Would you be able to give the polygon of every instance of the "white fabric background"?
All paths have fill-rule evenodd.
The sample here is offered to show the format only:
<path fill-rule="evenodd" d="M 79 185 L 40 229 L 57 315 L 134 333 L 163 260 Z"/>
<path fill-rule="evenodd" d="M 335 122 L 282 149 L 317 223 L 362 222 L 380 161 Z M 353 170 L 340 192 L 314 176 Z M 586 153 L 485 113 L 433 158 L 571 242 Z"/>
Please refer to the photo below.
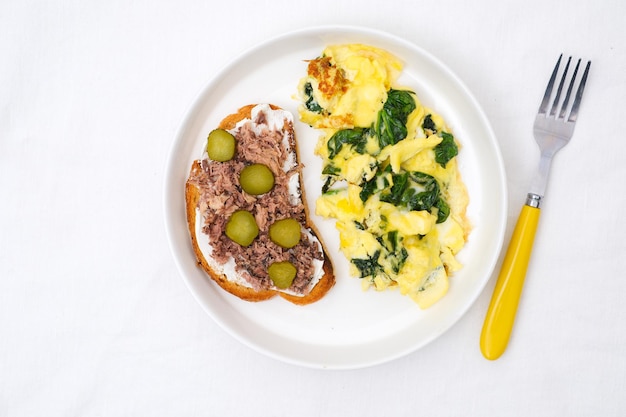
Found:
<path fill-rule="evenodd" d="M 0 10 L 0 416 L 410 416 L 622 416 L 626 414 L 626 347 L 625 213 L 626 145 L 623 110 L 626 97 L 626 4 L 621 0 L 594 1 L 538 0 L 514 1 L 480 0 L 470 2 L 390 0 L 385 2 L 320 0 L 306 3 L 291 1 L 69 1 L 2 0 Z M 165 162 L 177 128 L 195 96 L 219 69 L 247 48 L 288 31 L 318 24 L 363 25 L 406 38 L 437 56 L 465 82 L 483 107 L 497 135 L 507 170 L 510 201 L 508 239 L 539 157 L 530 128 L 548 73 L 561 51 L 594 61 L 573 141 L 557 155 L 512 340 L 505 355 L 494 363 L 483 359 L 477 344 L 495 277 L 468 313 L 442 337 L 411 355 L 380 366 L 351 371 L 318 371 L 285 364 L 264 356 L 237 342 L 212 321 L 194 300 L 177 271 L 166 241 L 162 202 Z"/>

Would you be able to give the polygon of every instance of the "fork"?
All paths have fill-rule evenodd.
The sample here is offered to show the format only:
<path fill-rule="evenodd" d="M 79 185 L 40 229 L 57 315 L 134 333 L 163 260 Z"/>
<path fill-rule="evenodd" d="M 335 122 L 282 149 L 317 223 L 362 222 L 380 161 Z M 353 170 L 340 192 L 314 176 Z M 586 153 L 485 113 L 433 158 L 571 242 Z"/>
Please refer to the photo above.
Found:
<path fill-rule="evenodd" d="M 480 346 L 483 356 L 490 360 L 495 360 L 503 354 L 509 342 L 529 262 L 540 213 L 540 207 L 545 193 L 549 171 L 554 155 L 569 142 L 572 137 L 591 63 L 588 60 L 570 109 L 569 105 L 581 61 L 578 59 L 567 88 L 565 98 L 560 100 L 572 59 L 568 59 L 557 89 L 553 95 L 553 90 L 563 55 L 561 53 L 549 81 L 534 122 L 533 134 L 541 152 L 539 167 L 532 182 L 525 204 L 522 208 L 512 235 L 490 303 L 481 333 Z M 548 108 L 552 99 L 552 106 Z"/>

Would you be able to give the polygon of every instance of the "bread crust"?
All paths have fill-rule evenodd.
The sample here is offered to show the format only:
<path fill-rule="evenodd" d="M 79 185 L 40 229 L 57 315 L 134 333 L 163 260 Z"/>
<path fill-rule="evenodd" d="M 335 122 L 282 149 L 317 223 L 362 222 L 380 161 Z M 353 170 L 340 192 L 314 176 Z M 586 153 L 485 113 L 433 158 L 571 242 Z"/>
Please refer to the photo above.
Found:
<path fill-rule="evenodd" d="M 297 296 L 274 290 L 266 290 L 258 291 L 228 280 L 226 276 L 212 268 L 200 249 L 196 234 L 196 212 L 200 196 L 199 189 L 187 179 L 185 187 L 186 216 L 193 249 L 196 257 L 198 266 L 202 268 L 212 280 L 224 290 L 246 301 L 255 302 L 267 300 L 277 295 L 296 305 L 306 305 L 317 301 L 324 297 L 335 284 L 335 279 L 333 266 L 318 232 L 310 220 L 304 189 L 302 176 L 300 176 L 300 183 L 301 197 L 305 208 L 306 222 L 303 226 L 311 230 L 321 243 L 324 258 L 323 265 L 323 276 L 306 296 Z M 234 128 L 239 121 L 251 117 L 251 111 L 257 104 L 250 104 L 240 108 L 237 112 L 227 116 L 220 122 L 218 127 L 227 130 Z M 202 169 L 200 159 L 192 162 L 189 178 L 193 177 L 195 173 Z M 271 109 L 276 110 L 281 108 L 270 104 Z M 299 162 L 299 156 L 296 148 L 296 158 Z"/>

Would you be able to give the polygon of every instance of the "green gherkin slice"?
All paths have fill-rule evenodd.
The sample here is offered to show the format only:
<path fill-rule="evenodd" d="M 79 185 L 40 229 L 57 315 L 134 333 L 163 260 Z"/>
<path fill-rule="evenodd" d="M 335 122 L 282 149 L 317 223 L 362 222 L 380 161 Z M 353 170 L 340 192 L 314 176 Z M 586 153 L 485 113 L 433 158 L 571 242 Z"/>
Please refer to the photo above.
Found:
<path fill-rule="evenodd" d="M 270 265 L 268 269 L 268 273 L 275 286 L 281 289 L 285 289 L 291 286 L 296 275 L 297 271 L 296 267 L 291 263 L 287 261 L 280 262 L 276 262 Z"/>
<path fill-rule="evenodd" d="M 219 162 L 225 162 L 230 160 L 235 156 L 236 141 L 235 137 L 230 133 L 223 129 L 215 129 L 209 133 L 207 141 L 206 151 L 210 159 Z"/>
<path fill-rule="evenodd" d="M 245 167 L 240 174 L 240 185 L 245 192 L 252 195 L 259 195 L 267 193 L 273 188 L 275 180 L 272 172 L 266 165 L 260 164 L 253 164 Z"/>
<path fill-rule="evenodd" d="M 279 246 L 289 249 L 295 246 L 300 242 L 301 234 L 301 228 L 300 224 L 297 220 L 290 218 L 279 220 L 270 226 L 269 231 L 270 239 Z"/>
<path fill-rule="evenodd" d="M 242 246 L 246 247 L 250 245 L 259 234 L 259 229 L 254 217 L 250 212 L 243 210 L 239 210 L 232 214 L 227 223 L 225 233 L 230 239 Z"/>

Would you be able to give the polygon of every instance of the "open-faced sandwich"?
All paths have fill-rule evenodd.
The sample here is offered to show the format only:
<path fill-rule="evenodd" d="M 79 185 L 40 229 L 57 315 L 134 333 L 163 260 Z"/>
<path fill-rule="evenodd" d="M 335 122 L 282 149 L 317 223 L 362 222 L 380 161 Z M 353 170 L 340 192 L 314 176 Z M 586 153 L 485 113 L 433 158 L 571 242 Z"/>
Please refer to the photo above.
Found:
<path fill-rule="evenodd" d="M 186 186 L 186 210 L 191 241 L 199 264 L 220 287 L 243 300 L 262 301 L 278 295 L 295 304 L 304 305 L 320 300 L 335 283 L 332 265 L 308 215 L 302 177 L 302 166 L 299 161 L 292 114 L 273 104 L 246 105 L 222 120 L 218 127 L 209 134 L 206 147 L 201 158 L 193 162 Z"/>

